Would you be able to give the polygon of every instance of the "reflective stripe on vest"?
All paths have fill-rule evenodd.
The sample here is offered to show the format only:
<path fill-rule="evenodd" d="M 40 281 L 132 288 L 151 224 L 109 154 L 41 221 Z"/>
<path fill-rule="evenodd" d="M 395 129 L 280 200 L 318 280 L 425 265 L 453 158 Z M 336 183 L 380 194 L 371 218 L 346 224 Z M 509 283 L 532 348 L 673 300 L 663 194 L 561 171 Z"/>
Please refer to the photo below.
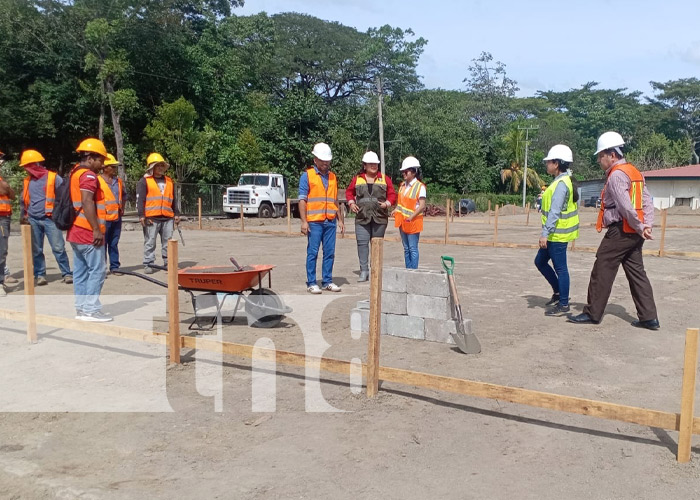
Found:
<path fill-rule="evenodd" d="M 104 203 L 106 214 L 105 221 L 116 221 L 119 217 L 120 203 L 115 197 L 109 185 L 106 180 L 104 180 L 102 176 L 98 176 L 99 183 L 103 193 L 104 193 Z M 119 188 L 121 195 L 121 184 Z"/>
<path fill-rule="evenodd" d="M 45 190 L 45 214 L 48 218 L 52 215 L 55 202 L 55 188 L 56 172 L 48 171 Z M 25 210 L 28 214 L 28 209 L 31 202 L 29 191 L 29 185 L 31 178 L 29 175 L 24 178 L 23 189 L 23 201 Z"/>
<path fill-rule="evenodd" d="M 551 206 L 553 194 L 557 186 L 560 182 L 564 183 L 568 189 L 568 196 L 566 206 L 562 208 L 559 218 L 556 223 L 554 232 L 547 237 L 548 241 L 557 242 L 566 242 L 573 241 L 579 237 L 579 219 L 577 205 L 573 200 L 573 186 L 570 176 L 566 175 L 551 183 L 542 196 L 542 207 L 541 211 L 542 215 L 541 219 L 543 227 L 546 223 Z"/>
<path fill-rule="evenodd" d="M 402 183 L 399 188 L 398 200 L 395 215 L 395 227 L 400 227 L 403 232 L 407 234 L 411 234 L 420 233 L 423 228 L 423 215 L 422 213 L 417 216 L 410 222 L 406 222 L 405 219 L 412 216 L 415 212 L 419 199 L 422 183 L 416 180 L 406 195 L 405 192 L 405 183 Z"/>
<path fill-rule="evenodd" d="M 606 176 L 608 180 L 613 172 L 620 169 L 631 181 L 631 185 L 629 191 L 630 199 L 632 206 L 635 211 L 640 222 L 644 224 L 643 198 L 644 178 L 637 168 L 630 163 L 625 163 L 610 168 Z M 601 232 L 603 225 L 603 218 L 605 207 L 604 197 L 607 181 L 601 193 L 601 204 L 596 225 L 596 231 Z M 637 233 L 628 223 L 627 220 L 623 218 L 623 231 L 626 233 Z"/>
<path fill-rule="evenodd" d="M 322 222 L 327 219 L 331 220 L 335 219 L 338 211 L 337 200 L 337 179 L 333 172 L 328 172 L 328 188 L 324 186 L 321 175 L 316 172 L 315 168 L 311 167 L 307 171 L 309 186 L 309 191 L 307 201 L 306 214 L 308 222 Z"/>
<path fill-rule="evenodd" d="M 162 194 L 157 182 L 152 176 L 146 177 L 147 193 L 145 203 L 145 217 L 174 217 L 173 203 L 174 201 L 174 185 L 172 180 L 169 176 L 164 176 L 165 180 L 165 187 Z"/>
<path fill-rule="evenodd" d="M 83 210 L 82 197 L 80 186 L 80 177 L 90 169 L 79 168 L 71 173 L 70 178 L 70 194 L 74 210 L 78 212 L 73 225 L 79 227 L 89 230 L 93 230 L 93 228 L 85 215 Z M 105 196 L 102 187 L 103 184 L 99 182 L 100 176 L 96 174 L 98 181 L 98 188 L 94 195 L 94 199 L 99 228 L 103 235 L 106 231 L 106 223 Z"/>
<path fill-rule="evenodd" d="M 7 216 L 11 215 L 12 209 L 12 202 L 8 195 L 0 195 L 0 216 Z M 0 181 L 3 181 L 2 177 L 0 177 Z"/>

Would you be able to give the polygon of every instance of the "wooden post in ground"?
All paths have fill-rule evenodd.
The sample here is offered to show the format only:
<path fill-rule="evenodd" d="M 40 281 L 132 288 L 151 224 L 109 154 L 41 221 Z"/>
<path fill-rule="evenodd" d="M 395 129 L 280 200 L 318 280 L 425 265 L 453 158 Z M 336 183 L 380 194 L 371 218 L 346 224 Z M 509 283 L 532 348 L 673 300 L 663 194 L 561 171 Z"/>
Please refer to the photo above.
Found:
<path fill-rule="evenodd" d="M 498 222 L 499 210 L 499 206 L 497 203 L 495 206 L 495 210 L 494 215 L 495 213 L 494 222 L 494 232 L 493 241 L 494 245 L 497 243 L 498 239 Z"/>
<path fill-rule="evenodd" d="M 446 211 L 445 226 L 445 230 L 444 243 L 447 244 L 449 236 L 450 215 L 451 207 L 451 199 L 448 198 L 446 202 Z"/>
<path fill-rule="evenodd" d="M 244 232 L 245 230 L 244 215 L 244 207 L 242 203 L 240 206 L 240 228 L 241 232 Z"/>
<path fill-rule="evenodd" d="M 291 199 L 288 198 L 286 201 L 287 221 L 287 231 L 289 236 L 291 236 Z"/>
<path fill-rule="evenodd" d="M 488 218 L 488 223 L 490 226 L 491 214 L 491 200 L 488 200 L 488 206 L 487 210 Z"/>
<path fill-rule="evenodd" d="M 698 340 L 699 330 L 696 328 L 692 329 L 688 328 L 686 332 L 682 389 L 678 447 L 677 458 L 678 462 L 685 463 L 690 460 L 694 414 L 694 404 L 696 384 L 696 377 L 698 353 Z"/>
<path fill-rule="evenodd" d="M 168 302 L 169 324 L 168 343 L 170 351 L 170 363 L 180 364 L 180 349 L 181 345 L 180 332 L 178 286 L 178 247 L 177 240 L 171 239 L 168 242 Z"/>
<path fill-rule="evenodd" d="M 21 233 L 23 244 L 23 259 L 24 281 L 25 302 L 27 317 L 27 340 L 31 343 L 37 343 L 37 338 L 35 300 L 34 277 L 34 270 L 32 254 L 31 226 L 27 224 L 21 225 Z"/>
<path fill-rule="evenodd" d="M 198 199 L 198 229 L 201 230 L 202 228 L 202 201 L 201 197 L 199 198 Z"/>
<path fill-rule="evenodd" d="M 530 203 L 527 203 L 526 207 L 527 211 L 526 224 L 526 226 L 529 226 L 530 210 Z"/>
<path fill-rule="evenodd" d="M 661 236 L 660 240 L 659 251 L 659 256 L 662 257 L 665 255 L 664 249 L 665 243 L 665 236 L 667 220 L 667 209 L 663 209 L 662 212 Z"/>
<path fill-rule="evenodd" d="M 367 362 L 367 397 L 372 398 L 377 394 L 379 385 L 380 347 L 381 325 L 381 301 L 382 279 L 383 255 L 383 238 L 373 238 L 371 241 L 371 262 L 370 293 L 369 336 Z"/>
<path fill-rule="evenodd" d="M 454 216 L 453 201 L 450 199 L 448 199 L 450 207 L 450 211 L 449 211 L 452 223 L 454 220 Z"/>
<path fill-rule="evenodd" d="M 512 215 L 515 216 L 516 214 L 516 207 L 514 204 L 512 207 Z"/>

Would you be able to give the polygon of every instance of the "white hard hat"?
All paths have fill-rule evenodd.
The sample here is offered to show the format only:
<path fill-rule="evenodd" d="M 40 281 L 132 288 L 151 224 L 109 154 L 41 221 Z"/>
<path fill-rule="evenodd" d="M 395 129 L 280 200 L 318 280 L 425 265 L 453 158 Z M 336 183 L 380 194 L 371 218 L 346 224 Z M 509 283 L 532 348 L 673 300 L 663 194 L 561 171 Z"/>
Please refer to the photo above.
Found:
<path fill-rule="evenodd" d="M 373 151 L 369 151 L 365 153 L 364 154 L 362 158 L 362 163 L 380 164 L 380 161 L 377 154 Z"/>
<path fill-rule="evenodd" d="M 625 143 L 621 135 L 616 132 L 610 131 L 604 133 L 598 138 L 597 145 L 596 155 L 602 151 L 623 146 Z"/>
<path fill-rule="evenodd" d="M 573 155 L 571 150 L 568 146 L 561 144 L 557 144 L 550 149 L 547 155 L 542 161 L 559 160 L 569 163 L 573 163 Z"/>
<path fill-rule="evenodd" d="M 313 156 L 314 156 L 320 160 L 324 161 L 328 161 L 332 160 L 332 154 L 331 149 L 329 145 L 325 143 L 318 143 L 314 145 L 312 152 Z"/>
<path fill-rule="evenodd" d="M 418 159 L 412 156 L 407 156 L 403 161 L 401 166 L 400 171 L 403 171 L 411 168 L 415 168 L 416 169 L 420 167 L 420 163 L 419 163 Z"/>

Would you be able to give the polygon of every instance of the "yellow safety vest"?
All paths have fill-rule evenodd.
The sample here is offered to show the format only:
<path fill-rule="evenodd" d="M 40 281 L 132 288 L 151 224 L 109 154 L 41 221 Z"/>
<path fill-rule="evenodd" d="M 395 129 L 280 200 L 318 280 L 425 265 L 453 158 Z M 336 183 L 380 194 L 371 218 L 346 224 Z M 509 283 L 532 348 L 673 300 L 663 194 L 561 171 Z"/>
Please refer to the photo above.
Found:
<path fill-rule="evenodd" d="M 566 206 L 561 212 L 560 217 L 557 221 L 554 232 L 548 236 L 548 241 L 557 242 L 566 242 L 573 241 L 579 237 L 579 219 L 577 205 L 573 200 L 573 186 L 570 176 L 566 175 L 551 183 L 542 196 L 541 219 L 543 227 L 546 223 L 548 214 L 551 208 L 552 197 L 559 182 L 564 182 L 568 189 L 569 194 Z"/>

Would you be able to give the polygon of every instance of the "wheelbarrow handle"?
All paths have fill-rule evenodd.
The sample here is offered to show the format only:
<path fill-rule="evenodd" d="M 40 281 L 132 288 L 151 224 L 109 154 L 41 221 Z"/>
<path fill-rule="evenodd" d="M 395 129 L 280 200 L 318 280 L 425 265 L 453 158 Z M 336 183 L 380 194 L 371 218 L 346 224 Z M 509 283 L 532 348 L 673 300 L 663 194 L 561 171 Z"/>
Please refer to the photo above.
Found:
<path fill-rule="evenodd" d="M 444 269 L 449 276 L 453 275 L 454 268 L 455 264 L 454 258 L 449 256 L 441 256 L 441 259 L 442 265 Z"/>

